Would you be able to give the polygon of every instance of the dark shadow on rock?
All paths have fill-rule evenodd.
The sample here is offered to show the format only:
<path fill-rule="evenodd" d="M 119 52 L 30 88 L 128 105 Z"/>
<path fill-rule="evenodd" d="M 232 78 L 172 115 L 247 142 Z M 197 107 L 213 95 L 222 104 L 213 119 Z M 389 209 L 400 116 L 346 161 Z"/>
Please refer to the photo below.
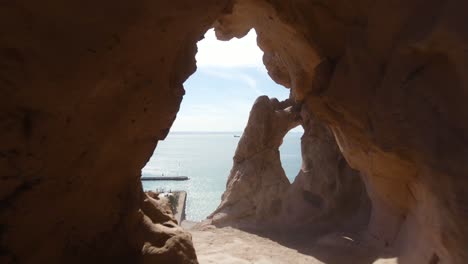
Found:
<path fill-rule="evenodd" d="M 311 256 L 322 262 L 329 264 L 372 264 L 377 260 L 383 258 L 392 258 L 396 255 L 390 250 L 378 248 L 374 246 L 359 233 L 341 231 L 329 233 L 328 231 L 307 230 L 273 229 L 266 229 L 262 230 L 250 228 L 239 228 L 240 230 L 269 239 L 291 249 L 293 249 L 303 254 Z"/>

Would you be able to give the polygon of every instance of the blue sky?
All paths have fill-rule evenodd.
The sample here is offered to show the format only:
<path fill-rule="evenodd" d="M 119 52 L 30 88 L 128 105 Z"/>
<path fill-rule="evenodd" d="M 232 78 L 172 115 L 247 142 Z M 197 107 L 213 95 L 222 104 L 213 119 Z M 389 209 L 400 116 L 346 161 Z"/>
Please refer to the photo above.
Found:
<path fill-rule="evenodd" d="M 273 82 L 268 75 L 262 61 L 262 51 L 257 47 L 255 30 L 251 30 L 243 39 L 236 39 L 226 42 L 217 40 L 213 30 L 209 30 L 206 34 L 204 39 L 198 43 L 198 52 L 196 56 L 197 64 L 197 70 L 184 84 L 186 92 L 182 102 L 180 110 L 170 131 L 243 131 L 248 119 L 250 109 L 256 98 L 261 95 L 266 95 L 283 100 L 289 97 L 289 90 Z"/>

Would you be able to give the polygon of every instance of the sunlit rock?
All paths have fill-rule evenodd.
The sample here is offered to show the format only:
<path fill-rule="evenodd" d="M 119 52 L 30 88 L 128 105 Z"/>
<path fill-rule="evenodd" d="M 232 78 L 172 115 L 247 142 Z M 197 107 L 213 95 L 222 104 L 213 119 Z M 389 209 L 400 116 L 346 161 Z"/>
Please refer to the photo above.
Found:
<path fill-rule="evenodd" d="M 209 222 L 217 226 L 227 225 L 262 229 L 266 228 L 297 229 L 312 229 L 322 232 L 333 227 L 345 225 L 364 226 L 368 223 L 369 202 L 364 185 L 357 171 L 351 169 L 343 157 L 329 128 L 303 108 L 289 100 L 280 103 L 265 96 L 260 96 L 251 109 L 249 120 L 237 148 L 234 158 L 234 163 L 227 181 L 226 188 L 220 205 L 209 217 Z M 279 148 L 286 133 L 300 123 L 304 128 L 304 134 L 301 139 L 302 166 L 294 182 L 290 184 L 281 165 Z"/>
<path fill-rule="evenodd" d="M 260 96 L 255 102 L 250 113 L 249 119 L 238 145 L 233 159 L 234 163 L 227 181 L 226 190 L 223 195 L 221 204 L 210 216 L 214 225 L 236 224 L 253 225 L 263 223 L 267 223 L 281 212 L 281 198 L 289 187 L 289 182 L 281 165 L 279 148 L 287 132 L 300 124 L 300 114 L 290 99 L 280 103 L 276 98 L 270 99 L 266 96 Z"/>
<path fill-rule="evenodd" d="M 195 69 L 196 43 L 207 29 L 215 25 L 217 36 L 223 39 L 244 35 L 253 26 L 258 34 L 258 44 L 265 52 L 264 61 L 273 79 L 291 88 L 295 100 L 300 101 L 320 120 L 330 127 L 348 164 L 361 174 L 373 206 L 368 229 L 370 239 L 392 251 L 399 263 L 466 263 L 468 242 L 467 209 L 468 197 L 468 107 L 467 1 L 368 0 L 348 1 L 241 0 L 233 1 L 204 0 L 198 1 L 47 1 L 3 1 L 0 7 L 0 132 L 0 263 L 128 263 L 141 261 L 146 252 L 135 237 L 136 231 L 153 224 L 142 214 L 143 191 L 139 182 L 140 171 L 151 155 L 158 141 L 165 137 L 176 115 L 184 92 L 182 84 Z M 192 256 L 191 247 L 178 247 L 177 254 Z M 158 240 L 164 236 L 155 231 L 146 241 Z M 168 253 L 167 261 L 176 257 Z"/>

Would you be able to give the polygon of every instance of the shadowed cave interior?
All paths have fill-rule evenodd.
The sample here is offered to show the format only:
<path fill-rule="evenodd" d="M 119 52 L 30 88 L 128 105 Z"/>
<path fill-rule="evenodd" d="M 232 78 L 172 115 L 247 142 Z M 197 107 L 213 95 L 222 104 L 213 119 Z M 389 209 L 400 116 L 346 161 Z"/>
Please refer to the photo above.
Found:
<path fill-rule="evenodd" d="M 65 4 L 50 0 L 43 2 L 23 1 L 0 4 L 0 131 L 0 263 L 198 263 L 191 235 L 177 224 L 169 209 L 143 192 L 139 174 L 159 141 L 165 138 L 176 116 L 184 91 L 182 83 L 195 71 L 196 42 L 213 25 L 220 41 L 243 36 L 252 28 L 256 29 L 258 46 L 264 51 L 263 61 L 272 80 L 292 90 L 290 101 L 280 102 L 261 96 L 254 105 L 242 146 L 236 150 L 232 179 L 239 179 L 252 169 L 262 178 L 273 174 L 254 169 L 257 163 L 250 159 L 277 160 L 278 141 L 293 123 L 300 121 L 306 130 L 302 141 L 303 167 L 323 170 L 325 164 L 335 177 L 314 179 L 311 186 L 324 188 L 297 191 L 278 199 L 286 206 L 272 210 L 270 200 L 280 192 L 258 185 L 267 194 L 248 201 L 240 199 L 237 190 L 246 190 L 241 179 L 226 190 L 221 204 L 209 220 L 214 225 L 241 224 L 248 228 L 263 222 L 265 227 L 292 226 L 299 228 L 312 227 L 322 235 L 336 228 L 359 228 L 360 240 L 376 247 L 380 253 L 360 262 L 367 263 L 390 257 L 399 263 L 466 263 L 468 235 L 467 220 L 468 109 L 465 102 L 468 97 L 467 16 L 468 4 L 462 1 L 273 1 L 148 1 L 69 1 Z M 329 263 L 343 263 L 356 251 L 330 247 L 317 247 L 307 253 Z M 282 242 L 299 248 L 309 241 L 307 234 L 303 240 Z M 262 123 L 276 126 L 264 133 L 254 127 Z M 298 199 L 306 200 L 307 210 L 296 207 Z M 340 225 L 344 219 L 356 219 L 356 225 Z M 266 156 L 249 156 L 261 148 Z M 314 156 L 315 151 L 326 151 L 327 155 Z M 238 212 L 250 207 L 247 216 Z M 333 163 L 318 159 L 328 157 Z M 284 213 L 298 216 L 285 218 Z"/>

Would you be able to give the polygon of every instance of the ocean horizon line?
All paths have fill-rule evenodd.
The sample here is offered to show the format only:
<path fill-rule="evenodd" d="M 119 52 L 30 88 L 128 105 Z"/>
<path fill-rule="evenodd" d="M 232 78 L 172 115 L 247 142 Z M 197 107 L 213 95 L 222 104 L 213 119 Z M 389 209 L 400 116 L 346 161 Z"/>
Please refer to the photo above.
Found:
<path fill-rule="evenodd" d="M 175 133 L 179 134 L 186 133 L 202 133 L 207 134 L 211 133 L 222 134 L 241 134 L 244 132 L 242 131 L 171 131 L 168 133 Z M 287 133 L 303 133 L 303 131 L 290 131 Z"/>

